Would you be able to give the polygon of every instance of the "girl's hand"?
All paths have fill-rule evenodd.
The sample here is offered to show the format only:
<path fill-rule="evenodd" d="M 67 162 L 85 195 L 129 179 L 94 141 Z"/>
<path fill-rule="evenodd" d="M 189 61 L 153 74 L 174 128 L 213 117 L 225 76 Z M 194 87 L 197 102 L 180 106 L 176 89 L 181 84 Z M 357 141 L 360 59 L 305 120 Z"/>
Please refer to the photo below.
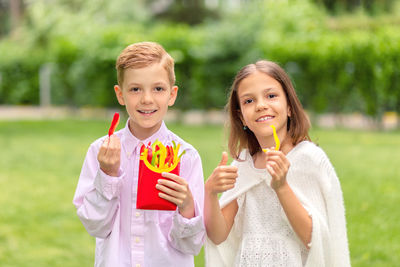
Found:
<path fill-rule="evenodd" d="M 271 183 L 271 187 L 276 191 L 277 191 L 287 185 L 286 176 L 290 166 L 290 163 L 282 151 L 270 150 L 267 153 L 267 162 L 266 167 L 272 178 Z"/>
<path fill-rule="evenodd" d="M 210 193 L 211 194 L 216 195 L 223 192 L 233 188 L 235 184 L 236 180 L 238 176 L 238 168 L 235 166 L 226 165 L 228 160 L 228 156 L 226 152 L 223 152 L 221 161 L 207 180 L 205 185 L 205 189 L 206 193 Z"/>
<path fill-rule="evenodd" d="M 177 205 L 179 212 L 183 217 L 190 218 L 194 217 L 195 213 L 194 200 L 188 184 L 186 180 L 179 176 L 171 173 L 162 173 L 162 176 L 172 180 L 163 179 L 159 179 L 156 188 L 161 191 L 159 194 L 160 197 Z"/>
<path fill-rule="evenodd" d="M 118 176 L 120 166 L 121 148 L 120 139 L 116 135 L 112 135 L 105 139 L 100 149 L 97 157 L 101 170 L 105 173 L 110 176 Z"/>

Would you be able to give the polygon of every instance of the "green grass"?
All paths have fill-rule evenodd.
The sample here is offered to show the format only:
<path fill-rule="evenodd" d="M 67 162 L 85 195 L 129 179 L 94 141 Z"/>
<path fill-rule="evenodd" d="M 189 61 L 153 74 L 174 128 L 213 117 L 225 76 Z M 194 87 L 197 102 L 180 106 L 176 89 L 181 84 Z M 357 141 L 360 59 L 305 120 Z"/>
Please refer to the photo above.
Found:
<path fill-rule="evenodd" d="M 92 266 L 94 257 L 94 239 L 87 234 L 76 215 L 72 200 L 84 157 L 90 143 L 107 131 L 108 121 L 90 121 L 69 120 L 65 121 L 0 122 L 0 189 L 0 266 Z M 400 260 L 400 244 L 396 238 L 400 235 L 399 220 L 400 186 L 400 136 L 399 132 L 386 133 L 339 130 L 330 131 L 320 130 L 313 130 L 312 137 L 325 150 L 335 167 L 341 181 L 347 210 L 348 232 L 353 266 L 396 266 Z M 195 146 L 202 157 L 205 176 L 209 175 L 219 160 L 224 147 L 224 135 L 221 127 L 214 126 L 200 127 L 176 125 L 169 125 L 170 129 Z M 196 266 L 204 266 L 203 253 L 195 258 Z"/>

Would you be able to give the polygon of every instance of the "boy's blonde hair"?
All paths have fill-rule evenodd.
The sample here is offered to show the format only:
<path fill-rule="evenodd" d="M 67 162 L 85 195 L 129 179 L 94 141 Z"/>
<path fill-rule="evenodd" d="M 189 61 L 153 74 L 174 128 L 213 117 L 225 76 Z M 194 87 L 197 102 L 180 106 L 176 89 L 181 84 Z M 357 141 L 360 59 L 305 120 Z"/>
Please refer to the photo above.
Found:
<path fill-rule="evenodd" d="M 143 68 L 160 62 L 167 72 L 171 85 L 172 87 L 175 83 L 174 60 L 165 50 L 160 44 L 152 42 L 141 42 L 139 43 L 135 43 L 128 46 L 122 51 L 118 58 L 116 62 L 117 77 L 119 86 L 122 86 L 124 78 L 124 71 L 129 68 Z"/>

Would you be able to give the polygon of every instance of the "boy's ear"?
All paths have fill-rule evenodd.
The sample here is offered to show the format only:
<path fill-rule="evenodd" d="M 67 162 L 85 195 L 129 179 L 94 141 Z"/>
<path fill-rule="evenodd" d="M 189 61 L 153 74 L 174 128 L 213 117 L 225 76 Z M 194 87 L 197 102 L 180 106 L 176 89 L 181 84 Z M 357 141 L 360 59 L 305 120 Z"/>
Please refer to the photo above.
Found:
<path fill-rule="evenodd" d="M 177 97 L 178 88 L 177 86 L 173 86 L 171 89 L 170 95 L 169 97 L 168 106 L 170 106 L 174 105 L 174 103 Z"/>
<path fill-rule="evenodd" d="M 115 84 L 114 89 L 115 93 L 118 101 L 120 105 L 124 105 L 123 106 L 125 105 L 123 96 L 122 89 L 120 86 L 116 85 Z"/>

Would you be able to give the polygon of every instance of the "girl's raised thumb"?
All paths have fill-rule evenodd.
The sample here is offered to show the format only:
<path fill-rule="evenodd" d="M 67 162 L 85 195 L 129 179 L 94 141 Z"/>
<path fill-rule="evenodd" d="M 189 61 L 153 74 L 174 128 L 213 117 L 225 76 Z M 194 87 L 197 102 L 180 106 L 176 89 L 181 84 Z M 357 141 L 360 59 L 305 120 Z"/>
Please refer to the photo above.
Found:
<path fill-rule="evenodd" d="M 222 152 L 222 158 L 218 166 L 226 165 L 228 161 L 228 156 L 227 152 L 223 151 L 225 152 Z"/>

